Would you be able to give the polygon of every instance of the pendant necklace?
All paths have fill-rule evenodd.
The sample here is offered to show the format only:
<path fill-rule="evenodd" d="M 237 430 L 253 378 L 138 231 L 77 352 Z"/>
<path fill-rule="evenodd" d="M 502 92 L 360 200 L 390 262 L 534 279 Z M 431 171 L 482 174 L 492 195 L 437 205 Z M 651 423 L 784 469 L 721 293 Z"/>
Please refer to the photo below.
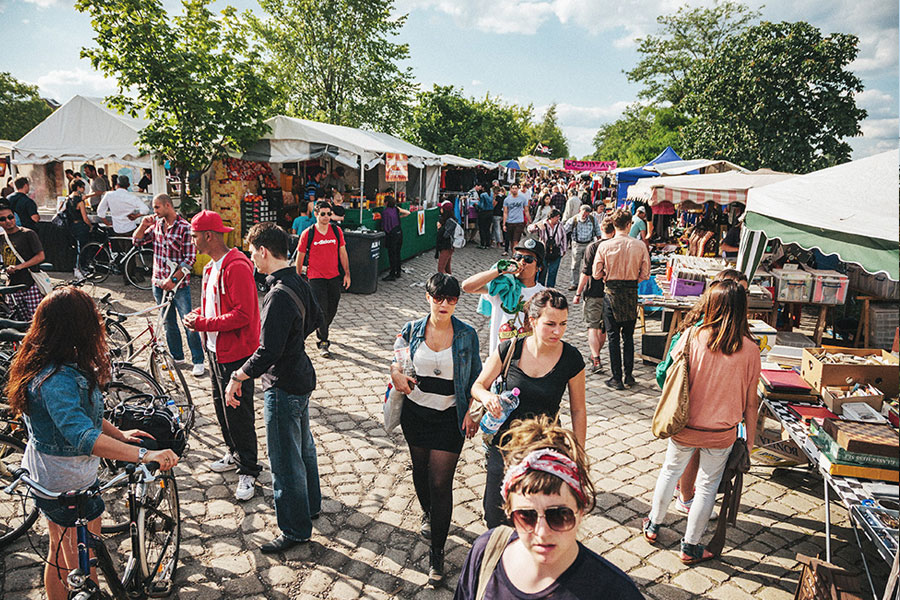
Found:
<path fill-rule="evenodd" d="M 440 376 L 441 374 L 441 370 L 439 369 L 438 354 L 437 352 L 433 352 L 433 359 L 435 363 L 435 368 L 434 366 L 433 372 L 435 376 Z"/>

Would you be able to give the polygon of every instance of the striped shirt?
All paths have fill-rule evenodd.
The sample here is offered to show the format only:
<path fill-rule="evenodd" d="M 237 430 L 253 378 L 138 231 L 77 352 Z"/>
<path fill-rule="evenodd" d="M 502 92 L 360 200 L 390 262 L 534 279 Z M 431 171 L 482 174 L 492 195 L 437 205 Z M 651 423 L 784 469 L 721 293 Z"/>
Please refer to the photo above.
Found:
<path fill-rule="evenodd" d="M 196 247 L 190 234 L 190 223 L 178 214 L 173 225 L 167 229 L 165 219 L 157 218 L 153 228 L 148 230 L 142 240 L 135 241 L 136 245 L 142 245 L 152 241 L 154 258 L 152 281 L 154 286 L 160 287 L 163 282 L 172 275 L 173 270 L 167 263 L 171 261 L 177 264 L 192 268 L 196 259 Z M 184 286 L 189 284 L 189 275 L 185 275 Z"/>
<path fill-rule="evenodd" d="M 408 396 L 410 400 L 421 406 L 440 411 L 446 410 L 455 405 L 455 390 L 453 378 L 454 374 L 453 370 L 452 347 L 435 353 L 425 343 L 421 343 L 417 348 L 413 358 L 413 364 L 417 377 L 417 384 Z"/>

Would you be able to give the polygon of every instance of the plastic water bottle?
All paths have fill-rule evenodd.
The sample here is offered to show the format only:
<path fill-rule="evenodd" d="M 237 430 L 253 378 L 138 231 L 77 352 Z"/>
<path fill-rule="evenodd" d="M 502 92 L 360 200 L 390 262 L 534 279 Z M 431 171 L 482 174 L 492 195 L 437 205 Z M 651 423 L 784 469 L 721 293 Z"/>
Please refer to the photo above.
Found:
<path fill-rule="evenodd" d="M 166 403 L 166 407 L 173 415 L 176 423 L 180 423 L 181 412 L 179 408 L 175 403 L 173 398 L 169 397 Z"/>
<path fill-rule="evenodd" d="M 490 434 L 496 433 L 510 415 L 519 405 L 519 388 L 516 387 L 511 390 L 503 392 L 500 396 L 502 409 L 502 413 L 499 418 L 495 418 L 489 411 L 485 411 L 480 424 L 480 428 L 483 433 Z"/>
<path fill-rule="evenodd" d="M 412 362 L 409 343 L 402 335 L 398 335 L 393 346 L 394 350 L 394 361 L 398 366 L 403 374 L 410 377 L 415 378 L 415 371 Z"/>

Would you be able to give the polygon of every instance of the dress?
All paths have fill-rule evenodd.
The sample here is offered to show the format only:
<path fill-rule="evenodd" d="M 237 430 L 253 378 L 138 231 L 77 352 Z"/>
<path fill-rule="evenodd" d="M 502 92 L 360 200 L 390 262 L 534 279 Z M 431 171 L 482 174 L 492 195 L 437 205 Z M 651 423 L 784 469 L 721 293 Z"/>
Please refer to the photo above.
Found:
<path fill-rule="evenodd" d="M 445 451 L 457 454 L 461 453 L 464 439 L 457 421 L 452 350 L 451 346 L 436 353 L 423 342 L 413 358 L 417 382 L 411 393 L 405 398 L 401 415 L 401 425 L 404 436 L 409 445 L 418 447 Z"/>

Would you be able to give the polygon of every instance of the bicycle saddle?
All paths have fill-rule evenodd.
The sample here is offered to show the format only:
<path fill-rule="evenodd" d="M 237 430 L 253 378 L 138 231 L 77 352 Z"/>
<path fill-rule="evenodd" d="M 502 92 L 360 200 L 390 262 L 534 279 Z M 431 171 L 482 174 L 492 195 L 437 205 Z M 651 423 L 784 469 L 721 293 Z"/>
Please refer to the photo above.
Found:
<path fill-rule="evenodd" d="M 7 329 L 2 329 L 0 332 L 0 342 L 19 342 L 24 338 L 26 334 L 15 330 Z"/>
<path fill-rule="evenodd" d="M 27 332 L 31 324 L 31 321 L 19 321 L 7 319 L 0 319 L 0 330 L 11 330 L 21 332 Z"/>
<path fill-rule="evenodd" d="M 23 284 L 16 284 L 18 285 L 4 286 L 0 286 L 0 295 L 12 293 L 22 291 L 28 287 L 27 285 Z"/>

